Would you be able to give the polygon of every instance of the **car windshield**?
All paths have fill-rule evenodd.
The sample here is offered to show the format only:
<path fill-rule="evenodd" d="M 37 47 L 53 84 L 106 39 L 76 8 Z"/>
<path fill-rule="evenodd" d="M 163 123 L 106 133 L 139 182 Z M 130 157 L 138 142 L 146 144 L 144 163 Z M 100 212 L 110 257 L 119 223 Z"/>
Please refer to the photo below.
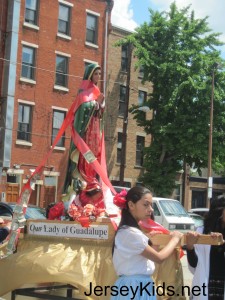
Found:
<path fill-rule="evenodd" d="M 37 207 L 38 208 L 34 207 L 27 207 L 26 213 L 25 216 L 27 219 L 46 219 L 46 218 L 43 213 L 41 209 Z"/>
<path fill-rule="evenodd" d="M 192 218 L 195 224 L 195 226 L 196 228 L 204 225 L 204 221 L 202 217 L 197 215 L 190 214 L 190 215 Z"/>
<path fill-rule="evenodd" d="M 159 200 L 161 206 L 164 213 L 168 216 L 170 215 L 183 216 L 187 217 L 188 215 L 184 208 L 180 203 L 181 202 L 170 200 Z"/>
<path fill-rule="evenodd" d="M 46 219 L 45 212 L 44 214 L 44 209 L 40 208 L 41 207 L 36 207 L 28 206 L 26 210 L 25 217 L 27 219 Z M 12 207 L 13 211 L 16 204 L 14 203 L 10 203 L 8 204 Z"/>

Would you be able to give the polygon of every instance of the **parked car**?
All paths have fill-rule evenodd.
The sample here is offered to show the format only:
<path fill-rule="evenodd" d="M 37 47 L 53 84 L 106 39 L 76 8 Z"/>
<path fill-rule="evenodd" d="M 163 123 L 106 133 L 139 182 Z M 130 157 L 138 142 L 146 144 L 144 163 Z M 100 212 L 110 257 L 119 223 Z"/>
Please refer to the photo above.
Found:
<path fill-rule="evenodd" d="M 204 218 L 202 216 L 195 213 L 188 213 L 189 215 L 193 220 L 195 224 L 195 231 L 198 227 L 202 227 L 204 224 Z"/>
<path fill-rule="evenodd" d="M 195 229 L 195 224 L 192 218 L 190 217 L 185 209 L 179 201 L 173 199 L 157 197 L 153 197 L 153 201 L 154 217 L 155 221 L 157 222 L 169 230 L 177 230 L 182 232 L 186 232 Z"/>
<path fill-rule="evenodd" d="M 190 213 L 194 213 L 200 215 L 204 218 L 205 218 L 205 217 L 208 213 L 209 212 L 209 208 L 193 208 L 188 211 Z"/>
<path fill-rule="evenodd" d="M 29 204 L 26 210 L 25 217 L 27 219 L 46 219 L 46 216 L 45 209 L 39 207 L 31 204 Z M 8 206 L 9 204 L 13 210 L 14 209 L 16 205 L 16 203 L 12 202 L 7 202 Z"/>

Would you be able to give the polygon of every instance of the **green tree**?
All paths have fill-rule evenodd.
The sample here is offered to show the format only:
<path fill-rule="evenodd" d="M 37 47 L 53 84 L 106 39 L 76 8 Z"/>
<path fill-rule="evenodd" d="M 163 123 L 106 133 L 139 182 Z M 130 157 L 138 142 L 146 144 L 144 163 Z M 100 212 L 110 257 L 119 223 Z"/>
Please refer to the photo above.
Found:
<path fill-rule="evenodd" d="M 209 124 L 210 116 L 210 102 L 212 90 L 212 72 L 215 64 L 225 65 L 218 47 L 223 44 L 219 39 L 220 33 L 215 33 L 208 27 L 207 18 L 201 19 L 195 19 L 194 11 L 190 11 L 190 6 L 179 10 L 174 2 L 168 12 L 158 12 L 150 9 L 150 23 L 145 22 L 135 32 L 120 43 L 132 43 L 135 48 L 135 54 L 138 59 L 138 65 L 143 67 L 144 76 L 143 81 L 150 81 L 153 85 L 153 90 L 148 99 L 143 105 L 148 105 L 153 112 L 153 119 L 144 121 L 137 109 L 134 114 L 138 124 L 144 128 L 147 134 L 152 134 L 152 142 L 150 147 L 145 148 L 144 161 L 145 172 L 141 179 L 149 187 L 159 196 L 169 196 L 175 186 L 176 173 L 181 170 L 183 162 L 195 166 L 200 174 L 202 168 L 207 167 L 208 157 Z M 225 72 L 215 69 L 214 109 L 213 150 L 213 169 L 218 172 L 224 171 L 225 161 Z"/>

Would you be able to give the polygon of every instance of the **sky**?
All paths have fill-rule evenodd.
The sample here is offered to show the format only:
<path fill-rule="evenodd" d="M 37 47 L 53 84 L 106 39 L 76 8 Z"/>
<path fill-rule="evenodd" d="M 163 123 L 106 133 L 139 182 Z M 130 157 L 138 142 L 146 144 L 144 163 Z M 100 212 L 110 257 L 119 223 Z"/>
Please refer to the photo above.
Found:
<path fill-rule="evenodd" d="M 175 0 L 114 0 L 114 6 L 112 12 L 112 24 L 126 29 L 132 31 L 138 26 L 144 22 L 149 20 L 150 14 L 148 8 L 159 11 L 165 11 L 169 10 L 170 4 Z M 208 22 L 209 26 L 214 32 L 218 32 L 222 34 L 219 38 L 221 41 L 225 43 L 225 19 L 224 15 L 225 11 L 225 0 L 176 0 L 177 7 L 180 9 L 185 7 L 191 5 L 190 10 L 195 10 L 195 18 L 204 18 L 208 15 Z M 225 59 L 225 45 L 220 48 L 222 57 Z"/>

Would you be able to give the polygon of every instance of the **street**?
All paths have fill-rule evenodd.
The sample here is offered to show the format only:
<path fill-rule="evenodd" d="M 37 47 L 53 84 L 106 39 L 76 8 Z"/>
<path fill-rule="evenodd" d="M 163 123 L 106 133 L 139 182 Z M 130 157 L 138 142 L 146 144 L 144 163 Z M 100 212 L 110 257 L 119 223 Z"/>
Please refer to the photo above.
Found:
<path fill-rule="evenodd" d="M 184 286 L 190 286 L 191 289 L 192 284 L 192 280 L 193 276 L 191 272 L 189 271 L 187 263 L 186 251 L 184 251 L 185 255 L 183 256 L 181 260 L 182 264 L 183 271 L 184 281 Z M 189 298 L 186 294 L 186 299 L 190 299 Z"/>

